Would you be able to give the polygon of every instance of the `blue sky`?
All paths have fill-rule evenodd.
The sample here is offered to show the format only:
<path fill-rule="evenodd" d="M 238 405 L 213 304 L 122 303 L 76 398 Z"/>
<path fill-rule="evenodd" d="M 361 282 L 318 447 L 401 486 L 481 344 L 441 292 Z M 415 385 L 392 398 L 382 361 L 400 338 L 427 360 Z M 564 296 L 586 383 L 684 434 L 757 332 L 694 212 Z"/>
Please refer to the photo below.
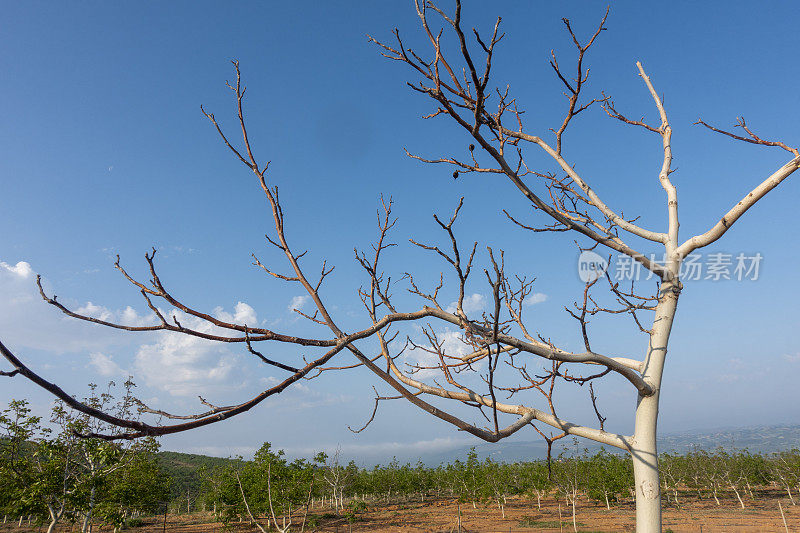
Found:
<path fill-rule="evenodd" d="M 452 180 L 450 168 L 423 165 L 404 156 L 403 147 L 427 157 L 466 153 L 467 136 L 445 120 L 422 121 L 432 104 L 405 87 L 409 70 L 382 58 L 364 34 L 388 40 L 397 26 L 411 45 L 423 49 L 412 2 L 337 2 L 5 3 L 0 42 L 0 143 L 0 339 L 37 368 L 80 397 L 89 381 L 101 383 L 132 371 L 142 396 L 157 406 L 188 410 L 198 407 L 193 395 L 204 394 L 223 404 L 256 392 L 275 376 L 248 359 L 243 350 L 163 337 L 121 334 L 67 320 L 38 299 L 32 277 L 38 272 L 65 303 L 132 321 L 147 319 L 143 300 L 112 268 L 116 253 L 134 273 L 145 276 L 143 254 L 155 245 L 162 278 L 174 293 L 199 308 L 301 333 L 310 330 L 288 309 L 299 289 L 276 283 L 251 266 L 250 252 L 272 262 L 281 259 L 265 246 L 263 235 L 272 228 L 267 204 L 251 174 L 226 151 L 199 110 L 201 103 L 233 133 L 236 113 L 224 82 L 234 75 L 229 60 L 239 58 L 247 88 L 247 114 L 257 157 L 272 161 L 269 176 L 281 188 L 290 240 L 309 251 L 309 266 L 326 259 L 337 267 L 324 292 L 345 327 L 356 329 L 366 322 L 355 292 L 364 279 L 353 261 L 353 247 L 365 248 L 375 236 L 375 214 L 380 194 L 393 196 L 399 219 L 389 271 L 437 280 L 443 264 L 407 245 L 408 237 L 441 242 L 430 214 L 449 214 L 462 195 L 466 199 L 457 234 L 505 250 L 509 271 L 536 277 L 541 301 L 528 310 L 534 329 L 573 349 L 579 348 L 579 330 L 562 309 L 581 295 L 574 244 L 562 234 L 532 236 L 509 224 L 501 212 L 504 207 L 528 221 L 538 220 L 508 182 L 481 175 Z M 789 158 L 785 151 L 733 142 L 691 124 L 698 119 L 729 127 L 740 114 L 762 136 L 800 145 L 796 6 L 790 2 L 674 2 L 659 4 L 615 1 L 607 27 L 585 59 L 592 70 L 586 95 L 610 94 L 622 112 L 655 122 L 655 109 L 634 68 L 640 59 L 664 99 L 671 119 L 683 238 L 706 230 L 727 209 Z M 702 427 L 796 422 L 800 413 L 795 385 L 800 369 L 800 348 L 796 342 L 798 235 L 794 218 L 799 189 L 796 175 L 762 201 L 708 252 L 762 254 L 758 281 L 691 281 L 682 295 L 665 377 L 660 431 Z M 339 446 L 349 454 L 379 454 L 471 442 L 468 437 L 404 404 L 386 405 L 372 427 L 356 437 L 345 426 L 359 426 L 370 415 L 372 377 L 356 372 L 317 379 L 232 422 L 162 440 L 166 449 L 246 455 L 266 441 L 295 453 Z M 465 2 L 466 21 L 487 31 L 500 14 L 507 35 L 496 55 L 494 81 L 508 84 L 526 110 L 526 129 L 545 135 L 558 124 L 566 103 L 547 63 L 552 48 L 563 64 L 573 64 L 572 44 L 559 19 L 569 17 L 580 36 L 593 31 L 605 8 L 587 1 L 569 3 Z M 658 184 L 660 140 L 612 120 L 598 107 L 580 116 L 565 137 L 565 154 L 608 203 L 659 231 L 665 224 L 664 194 Z M 647 341 L 628 324 L 597 320 L 592 329 L 598 350 L 640 355 Z M 630 432 L 635 394 L 624 382 L 611 380 L 596 387 L 614 430 Z M 50 400 L 19 378 L 2 382 L 0 402 L 27 396 L 43 411 Z M 562 394 L 564 412 L 584 423 L 594 422 L 585 389 Z M 489 291 L 478 279 L 470 289 L 478 303 Z M 274 354 L 287 359 L 298 355 L 275 347 Z M 545 164 L 540 155 L 530 154 L 531 163 Z M 406 297 L 408 310 L 422 304 Z"/>

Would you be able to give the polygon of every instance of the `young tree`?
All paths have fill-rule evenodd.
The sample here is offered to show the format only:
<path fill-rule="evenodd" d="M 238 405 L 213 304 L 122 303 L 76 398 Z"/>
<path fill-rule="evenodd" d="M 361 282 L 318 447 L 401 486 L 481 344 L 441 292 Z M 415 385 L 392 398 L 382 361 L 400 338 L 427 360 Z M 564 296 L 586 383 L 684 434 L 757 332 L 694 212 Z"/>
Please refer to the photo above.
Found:
<path fill-rule="evenodd" d="M 794 449 L 773 454 L 770 461 L 770 470 L 773 476 L 786 491 L 793 506 L 797 504 L 792 492 L 793 487 L 800 497 L 800 450 Z"/>
<path fill-rule="evenodd" d="M 162 509 L 162 504 L 169 499 L 171 479 L 162 469 L 158 462 L 156 454 L 160 445 L 153 439 L 142 439 L 123 461 L 122 467 L 109 472 L 103 478 L 102 489 L 97 496 L 96 513 L 105 523 L 113 524 L 116 531 L 124 527 L 126 521 L 132 517 L 142 514 L 158 514 Z"/>
<path fill-rule="evenodd" d="M 8 483 L 6 491 L 10 497 L 6 507 L 10 512 L 46 513 L 50 519 L 49 530 L 53 530 L 64 518 L 82 519 L 81 532 L 90 532 L 93 516 L 98 505 L 102 504 L 101 516 L 108 522 L 117 523 L 125 518 L 132 509 L 146 507 L 149 500 L 146 496 L 161 498 L 163 490 L 167 490 L 168 478 L 161 476 L 153 455 L 159 445 L 151 438 L 126 443 L 80 438 L 78 434 L 90 428 L 101 429 L 102 423 L 85 415 L 76 416 L 59 401 L 52 407 L 49 427 L 42 424 L 41 418 L 32 414 L 26 400 L 13 400 L 0 414 L 0 474 Z M 85 404 L 127 415 L 131 400 L 130 391 L 133 383 L 127 382 L 125 396 L 117 403 L 109 391 L 96 395 L 96 386 L 90 384 L 91 396 L 83 400 Z"/>
<path fill-rule="evenodd" d="M 656 432 L 660 394 L 669 338 L 682 289 L 681 266 L 689 254 L 719 240 L 743 214 L 800 167 L 800 152 L 784 143 L 760 137 L 740 118 L 741 135 L 722 130 L 699 120 L 698 124 L 742 142 L 787 150 L 793 157 L 758 184 L 704 232 L 686 239 L 679 238 L 678 193 L 672 182 L 672 129 L 664 102 L 641 63 L 636 66 L 660 118 L 655 124 L 626 117 L 609 97 L 585 97 L 588 74 L 585 57 L 605 28 L 605 16 L 593 34 L 582 40 L 564 18 L 577 57 L 571 75 L 554 54 L 550 66 L 566 93 L 563 120 L 549 131 L 525 125 L 525 113 L 508 86 L 492 78 L 493 57 L 503 37 L 500 18 L 488 33 L 465 31 L 459 0 L 451 12 L 429 2 L 416 0 L 415 6 L 428 52 L 409 49 L 396 29 L 393 44 L 373 39 L 386 58 L 408 66 L 416 78 L 408 86 L 434 103 L 428 118 L 445 117 L 462 129 L 468 149 L 461 155 L 430 158 L 408 154 L 424 163 L 452 165 L 454 178 L 471 173 L 505 178 L 546 221 L 532 225 L 506 212 L 510 221 L 531 232 L 565 232 L 581 239 L 581 249 L 617 253 L 650 272 L 660 281 L 655 295 L 624 289 L 599 272 L 590 272 L 581 301 L 569 312 L 576 320 L 584 346 L 578 351 L 565 350 L 545 335 L 536 334 L 523 317 L 524 302 L 532 292 L 532 278 L 506 274 L 504 252 L 489 247 L 484 273 L 491 296 L 491 310 L 479 316 L 464 305 L 468 284 L 472 284 L 478 243 L 460 247 L 454 228 L 462 203 L 449 219 L 434 217 L 447 242 L 447 247 L 410 241 L 444 260 L 452 272 L 457 298 L 453 309 L 445 305 L 443 279 L 434 281 L 432 289 L 411 274 L 406 276 L 410 293 L 420 298 L 423 306 L 404 311 L 393 296 L 396 278 L 384 272 L 383 259 L 392 247 L 390 232 L 394 225 L 391 200 L 384 202 L 379 217 L 378 238 L 370 253 L 355 254 L 368 280 L 359 292 L 369 323 L 354 331 L 344 331 L 320 289 L 333 269 L 324 262 L 313 277 L 303 263 L 304 252 L 288 239 L 277 185 L 267 177 L 268 163 L 261 159 L 248 137 L 243 102 L 245 93 L 236 61 L 236 80 L 231 85 L 242 139 L 231 139 L 213 113 L 202 110 L 228 150 L 253 173 L 270 206 L 274 228 L 266 238 L 285 257 L 287 270 L 274 269 L 256 258 L 254 263 L 274 279 L 303 286 L 315 311 L 302 315 L 329 332 L 312 338 L 226 321 L 190 305 L 170 291 L 157 272 L 154 249 L 146 258 L 150 280 L 137 280 L 117 261 L 115 266 L 141 293 L 155 320 L 149 326 L 131 326 L 77 313 L 40 289 L 43 299 L 73 318 L 128 331 L 163 331 L 229 343 L 239 343 L 264 364 L 287 374 L 278 383 L 243 403 L 221 406 L 208 404 L 201 414 L 179 415 L 143 408 L 150 413 L 179 421 L 166 425 L 108 413 L 74 399 L 57 385 L 41 376 L 0 343 L 0 351 L 13 368 L 2 375 L 28 378 L 83 413 L 125 429 L 124 433 L 86 433 L 108 439 L 164 435 L 219 422 L 247 411 L 296 382 L 339 367 L 326 366 L 333 358 L 346 351 L 394 392 L 392 396 L 378 396 L 375 402 L 403 398 L 435 417 L 488 442 L 496 442 L 534 424 L 552 426 L 560 436 L 575 434 L 631 453 L 636 494 L 637 532 L 661 531 L 661 515 Z M 654 135 L 662 152 L 658 181 L 664 192 L 665 228 L 647 228 L 600 198 L 590 179 L 577 171 L 576 158 L 564 151 L 565 135 L 582 113 L 599 104 L 611 118 Z M 552 392 L 557 379 L 580 384 L 614 373 L 626 380 L 637 393 L 632 436 L 606 431 L 598 410 L 598 428 L 579 425 L 556 415 Z M 640 357 L 595 351 L 590 341 L 588 318 L 601 313 L 631 316 L 646 338 Z M 302 357 L 290 365 L 266 356 L 255 347 L 268 341 L 302 348 Z M 421 363 L 407 372 L 398 368 L 395 358 L 407 348 L 426 352 L 434 362 Z M 543 409 L 497 399 L 500 392 L 510 397 L 528 390 L 545 394 L 547 403 Z M 434 324 L 460 328 L 464 350 L 452 351 L 436 333 Z M 422 322 L 425 342 L 392 343 L 408 322 Z M 158 306 L 159 302 L 214 326 L 213 332 L 185 325 Z M 458 409 L 465 406 L 479 409 L 487 423 L 469 423 Z M 603 305 L 593 292 L 607 280 L 612 303 Z M 543 360 L 548 366 L 540 376 L 531 367 Z M 420 376 L 433 372 L 441 379 L 427 381 Z M 653 259 L 652 247 L 663 252 L 663 259 Z M 456 404 L 450 411 L 440 407 L 448 402 Z"/>
<path fill-rule="evenodd" d="M 589 473 L 586 477 L 586 485 L 587 495 L 592 499 L 606 503 L 606 507 L 610 510 L 610 503 L 619 500 L 618 496 L 626 494 L 631 480 L 630 464 L 629 459 L 610 453 L 603 448 L 593 456 L 586 458 Z"/>
<path fill-rule="evenodd" d="M 222 517 L 223 522 L 228 522 L 235 517 L 245 516 L 251 524 L 263 532 L 274 527 L 279 531 L 286 532 L 290 531 L 294 522 L 293 513 L 307 506 L 313 494 L 315 473 L 314 464 L 301 459 L 289 462 L 285 459 L 283 450 L 273 451 L 270 443 L 264 443 L 256 453 L 253 460 L 215 472 L 212 486 L 214 501 L 221 501 L 224 505 Z M 259 521 L 262 516 L 267 516 L 266 526 Z"/>
<path fill-rule="evenodd" d="M 331 501 L 337 514 L 344 509 L 344 491 L 354 480 L 356 470 L 354 462 L 352 462 L 345 466 L 340 462 L 341 450 L 337 448 L 337 450 L 330 456 L 322 451 L 315 456 L 314 462 L 321 465 L 321 472 L 322 482 L 329 487 L 331 496 Z"/>
<path fill-rule="evenodd" d="M 546 465 L 540 461 L 525 463 L 522 466 L 522 472 L 524 476 L 524 482 L 523 486 L 527 492 L 535 494 L 537 501 L 537 508 L 541 511 L 541 500 L 553 487 L 551 468 L 551 464 Z"/>
<path fill-rule="evenodd" d="M 501 512 L 503 518 L 505 518 L 505 511 L 506 497 L 511 486 L 511 472 L 509 466 L 504 463 L 498 463 L 487 457 L 482 464 L 482 480 L 484 496 L 488 499 L 493 499 Z"/>
<path fill-rule="evenodd" d="M 53 419 L 61 428 L 61 434 L 72 449 L 72 461 L 77 469 L 85 494 L 85 505 L 81 512 L 83 516 L 81 529 L 82 533 L 90 533 L 96 504 L 106 496 L 105 492 L 115 488 L 109 482 L 110 476 L 128 468 L 138 455 L 151 455 L 159 448 L 154 438 L 141 439 L 137 442 L 111 442 L 100 439 L 87 438 L 78 438 L 82 434 L 105 432 L 113 432 L 115 428 L 84 413 L 78 413 L 66 408 L 60 403 L 53 410 Z M 82 400 L 85 405 L 104 412 L 113 412 L 116 416 L 127 418 L 134 416 L 137 404 L 132 393 L 135 384 L 129 379 L 124 383 L 121 397 L 117 398 L 113 395 L 114 381 L 110 382 L 106 391 L 98 393 L 96 384 L 89 384 L 90 396 Z M 159 480 L 153 480 L 151 488 L 155 489 L 163 485 Z M 123 521 L 127 514 L 123 510 L 120 516 Z"/>
<path fill-rule="evenodd" d="M 49 431 L 45 431 L 41 425 L 41 418 L 32 414 L 27 400 L 12 400 L 6 409 L 0 411 L 0 477 L 3 481 L 3 489 L 0 499 L 3 515 L 20 516 L 42 511 L 41 502 L 31 496 L 31 490 L 37 479 L 36 464 L 37 458 L 35 454 L 38 441 L 49 437 Z"/>

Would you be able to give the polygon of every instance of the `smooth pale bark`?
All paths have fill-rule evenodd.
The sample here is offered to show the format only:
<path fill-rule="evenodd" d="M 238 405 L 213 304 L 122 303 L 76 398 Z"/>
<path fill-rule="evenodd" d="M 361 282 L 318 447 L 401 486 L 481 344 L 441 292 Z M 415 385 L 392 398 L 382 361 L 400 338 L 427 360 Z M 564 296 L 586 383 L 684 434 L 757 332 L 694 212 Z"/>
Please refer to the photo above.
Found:
<path fill-rule="evenodd" d="M 638 397 L 635 419 L 635 430 L 631 452 L 633 463 L 636 498 L 636 533 L 661 533 L 661 507 L 657 444 L 656 443 L 658 411 L 662 377 L 669 337 L 676 311 L 680 290 L 680 283 L 677 279 L 680 261 L 675 258 L 668 267 L 676 274 L 673 280 L 663 282 L 660 289 L 660 296 L 649 340 L 649 344 L 643 367 L 643 377 L 654 390 L 653 395 Z"/>
<path fill-rule="evenodd" d="M 91 533 L 91 520 L 93 512 L 95 501 L 95 488 L 93 485 L 90 492 L 89 508 L 84 518 L 81 530 L 82 533 Z M 93 468 L 91 473 L 94 474 Z"/>
<path fill-rule="evenodd" d="M 57 524 L 62 516 L 64 511 L 64 507 L 63 503 L 58 511 L 50 505 L 48 505 L 48 510 L 50 515 L 51 521 L 47 529 L 47 533 L 53 533 Z M 22 522 L 22 517 L 20 520 L 20 527 Z M 30 516 L 29 519 L 30 522 Z"/>
<path fill-rule="evenodd" d="M 731 487 L 735 494 L 738 500 L 741 507 L 741 509 L 745 509 L 745 506 L 739 492 L 736 487 L 735 484 L 731 484 Z"/>
<path fill-rule="evenodd" d="M 779 501 L 779 508 L 781 515 L 783 521 L 784 527 L 787 533 L 789 532 L 789 531 L 785 516 L 781 503 Z"/>

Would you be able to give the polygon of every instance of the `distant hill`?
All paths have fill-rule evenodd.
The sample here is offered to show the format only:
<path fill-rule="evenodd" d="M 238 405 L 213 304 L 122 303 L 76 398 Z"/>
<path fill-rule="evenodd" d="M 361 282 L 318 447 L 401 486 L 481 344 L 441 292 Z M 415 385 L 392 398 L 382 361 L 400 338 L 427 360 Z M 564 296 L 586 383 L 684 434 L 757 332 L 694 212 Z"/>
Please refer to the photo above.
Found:
<path fill-rule="evenodd" d="M 744 428 L 718 428 L 705 431 L 687 431 L 664 434 L 658 438 L 659 451 L 682 454 L 695 449 L 713 450 L 722 447 L 729 450 L 740 449 L 747 449 L 753 452 L 768 454 L 794 448 L 800 449 L 800 425 L 780 425 L 778 426 L 763 426 Z M 527 461 L 546 458 L 546 445 L 542 440 L 537 441 L 482 443 L 475 446 L 479 458 L 492 457 L 495 461 L 512 462 Z M 427 454 L 418 458 L 428 466 L 451 462 L 457 458 L 464 459 L 472 446 L 464 446 L 449 451 Z M 574 446 L 571 438 L 565 438 L 554 444 L 553 455 L 557 456 L 564 448 L 568 454 Z M 586 439 L 578 439 L 578 450 L 588 449 L 590 453 L 596 452 L 602 446 Z M 409 458 L 413 463 L 417 458 Z"/>
<path fill-rule="evenodd" d="M 172 479 L 172 498 L 186 494 L 187 490 L 192 494 L 198 494 L 202 482 L 201 469 L 205 468 L 210 470 L 216 467 L 221 467 L 238 462 L 234 459 L 214 457 L 209 456 L 168 451 L 162 451 L 157 454 L 159 463 L 163 469 Z"/>
<path fill-rule="evenodd" d="M 767 454 L 800 447 L 800 425 L 782 425 L 744 428 L 720 428 L 703 431 L 687 431 L 664 434 L 659 439 L 659 451 L 682 454 L 695 449 L 713 450 L 722 447 L 729 450 L 747 449 L 753 452 Z M 237 464 L 237 459 L 224 458 L 170 451 L 162 451 L 157 454 L 161 466 L 172 479 L 172 498 L 184 498 L 188 493 L 192 498 L 199 493 L 203 480 L 202 470 Z M 544 459 L 546 455 L 546 445 L 542 440 L 532 441 L 503 441 L 493 444 L 481 443 L 474 446 L 480 459 L 490 457 L 496 461 L 509 463 Z M 448 450 L 403 456 L 397 453 L 397 458 L 401 463 L 421 461 L 428 466 L 450 463 L 457 459 L 465 460 L 472 446 L 459 446 Z M 392 457 L 351 457 L 342 452 L 342 459 L 345 463 L 353 459 L 360 467 L 371 467 L 377 464 L 388 464 Z M 560 452 L 570 453 L 575 450 L 572 438 L 564 438 L 554 445 L 553 454 L 556 458 Z M 587 448 L 590 454 L 596 453 L 601 446 L 585 439 L 579 439 L 577 445 L 578 453 Z"/>
<path fill-rule="evenodd" d="M 742 428 L 717 428 L 704 431 L 690 431 L 667 433 L 659 437 L 659 451 L 683 454 L 695 448 L 711 451 L 719 447 L 727 449 L 747 449 L 754 452 L 767 454 L 800 447 L 800 425 L 779 425 Z M 193 493 L 199 487 L 198 472 L 202 467 L 210 468 L 235 463 L 234 459 L 165 451 L 158 454 L 160 462 L 174 480 L 175 491 L 184 493 L 188 487 Z M 525 441 L 502 441 L 498 443 L 479 443 L 474 446 L 480 459 L 491 457 L 495 460 L 509 463 L 542 459 L 546 458 L 546 444 L 541 440 Z M 397 461 L 415 463 L 419 461 L 430 467 L 460 459 L 465 459 L 472 446 L 458 446 L 450 449 L 420 453 L 396 454 Z M 352 460 L 362 467 L 371 467 L 377 464 L 387 464 L 393 458 L 362 453 L 352 456 L 343 450 L 341 460 L 345 463 Z M 554 444 L 553 454 L 555 458 L 562 450 L 568 453 L 574 451 L 573 439 L 565 438 Z M 578 452 L 586 448 L 590 454 L 595 453 L 602 446 L 586 439 L 578 439 Z M 617 449 L 606 447 L 612 452 Z"/>
<path fill-rule="evenodd" d="M 767 454 L 796 448 L 800 448 L 800 425 L 778 425 L 776 426 L 761 426 L 745 428 L 720 428 L 705 432 L 694 431 L 690 432 L 669 433 L 659 438 L 659 445 L 665 451 L 681 453 L 691 451 L 693 447 L 708 450 L 712 450 L 721 446 L 726 449 L 747 449 L 753 452 L 758 452 Z"/>

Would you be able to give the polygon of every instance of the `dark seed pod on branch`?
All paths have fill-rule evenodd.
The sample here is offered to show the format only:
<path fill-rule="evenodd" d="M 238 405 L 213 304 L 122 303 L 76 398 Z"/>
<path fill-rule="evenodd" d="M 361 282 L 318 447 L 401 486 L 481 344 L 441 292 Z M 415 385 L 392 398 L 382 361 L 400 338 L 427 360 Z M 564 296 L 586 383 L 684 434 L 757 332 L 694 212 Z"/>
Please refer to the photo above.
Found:
<path fill-rule="evenodd" d="M 459 172 L 458 171 L 454 171 L 452 175 L 454 179 L 457 179 L 459 175 Z"/>

